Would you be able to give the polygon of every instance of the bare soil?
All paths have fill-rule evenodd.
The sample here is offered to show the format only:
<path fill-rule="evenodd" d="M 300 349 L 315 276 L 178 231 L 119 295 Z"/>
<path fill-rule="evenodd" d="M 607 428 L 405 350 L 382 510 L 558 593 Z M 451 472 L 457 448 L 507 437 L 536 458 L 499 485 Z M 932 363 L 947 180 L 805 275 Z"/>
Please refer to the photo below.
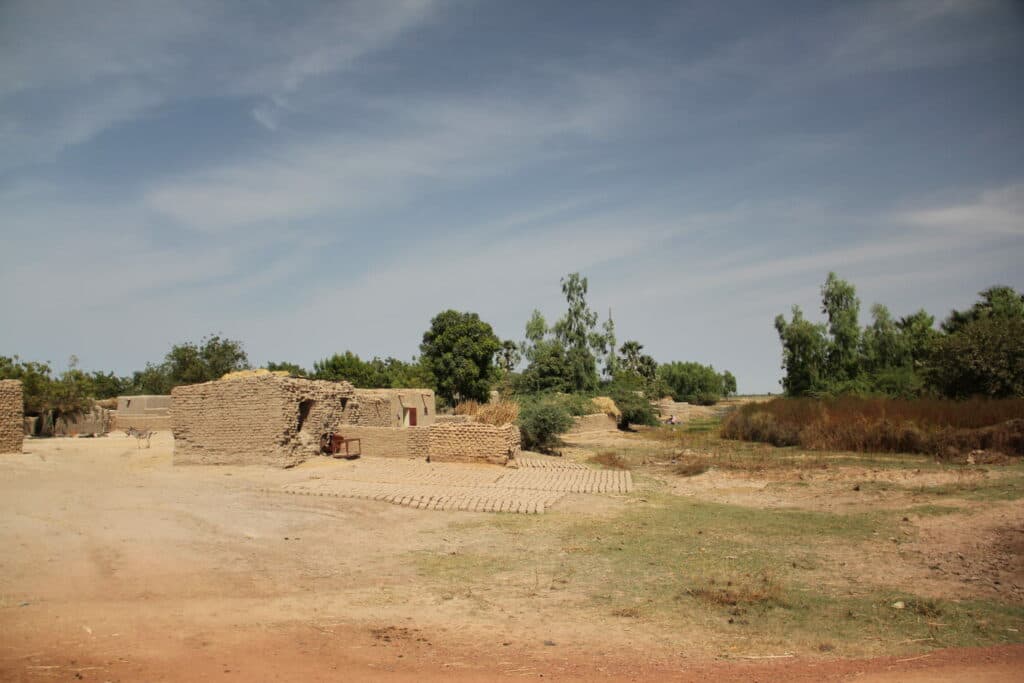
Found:
<path fill-rule="evenodd" d="M 287 471 L 255 467 L 171 467 L 171 436 L 161 432 L 147 449 L 124 437 L 29 440 L 23 454 L 0 457 L 0 677 L 12 681 L 379 680 L 390 681 L 555 679 L 560 680 L 848 680 L 868 681 L 1019 680 L 1024 666 L 1024 645 L 944 650 L 866 660 L 794 653 L 783 647 L 739 652 L 707 643 L 700 628 L 666 633 L 657 623 L 623 617 L 594 620 L 571 590 L 545 590 L 528 595 L 498 583 L 441 593 L 427 589 L 412 557 L 450 557 L 478 547 L 500 552 L 509 537 L 496 530 L 501 514 L 418 510 L 373 501 L 268 494 L 264 491 L 327 473 L 336 464 L 320 461 Z M 901 580 L 930 582 L 938 590 L 976 590 L 1017 602 L 1024 526 L 1019 502 L 975 505 L 953 525 L 922 516 L 906 543 L 892 544 L 913 560 L 900 563 Z M 680 495 L 742 500 L 754 505 L 817 505 L 800 486 L 762 486 L 745 478 L 716 475 L 665 484 Z M 573 515 L 601 521 L 636 503 L 631 497 L 568 494 L 549 515 Z M 850 479 L 811 482 L 820 495 L 846 487 Z M 878 557 L 851 558 L 850 571 L 868 571 Z M 590 445 L 616 447 L 621 436 L 611 435 Z"/>

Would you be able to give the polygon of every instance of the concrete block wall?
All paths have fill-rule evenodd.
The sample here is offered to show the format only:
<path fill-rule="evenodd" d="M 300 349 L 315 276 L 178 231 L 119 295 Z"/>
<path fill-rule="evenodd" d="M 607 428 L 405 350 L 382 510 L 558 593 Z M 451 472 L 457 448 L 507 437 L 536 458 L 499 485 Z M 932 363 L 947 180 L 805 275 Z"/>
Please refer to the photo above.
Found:
<path fill-rule="evenodd" d="M 24 434 L 23 390 L 20 380 L 0 380 L 0 453 L 21 453 L 23 444 Z"/>
<path fill-rule="evenodd" d="M 590 414 L 592 415 L 578 416 L 574 417 L 574 426 L 566 433 L 570 435 L 595 432 L 616 430 L 618 425 L 616 419 L 604 413 Z"/>
<path fill-rule="evenodd" d="M 269 375 L 258 375 L 178 387 L 173 390 L 170 417 L 175 440 L 174 464 L 268 464 L 287 467 L 319 454 L 320 436 L 333 430 L 341 420 L 344 407 L 353 397 L 353 388 L 346 382 L 327 382 Z M 300 417 L 305 401 L 309 406 L 300 427 Z"/>

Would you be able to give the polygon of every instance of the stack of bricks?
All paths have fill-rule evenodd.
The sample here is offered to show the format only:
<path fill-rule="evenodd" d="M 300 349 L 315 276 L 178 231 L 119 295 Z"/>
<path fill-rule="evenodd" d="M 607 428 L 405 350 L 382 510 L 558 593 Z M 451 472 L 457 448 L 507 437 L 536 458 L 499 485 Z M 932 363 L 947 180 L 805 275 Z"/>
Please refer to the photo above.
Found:
<path fill-rule="evenodd" d="M 271 375 L 259 375 L 178 387 L 172 391 L 171 422 L 175 441 L 174 464 L 266 464 L 289 467 L 320 453 L 320 437 L 333 431 L 341 423 L 343 411 L 355 392 L 348 382 L 317 381 Z"/>
<path fill-rule="evenodd" d="M 499 427 L 481 423 L 437 423 L 429 428 L 427 441 L 428 445 L 427 453 L 432 461 L 445 462 L 483 462 L 497 464 L 505 464 L 520 451 L 520 435 L 518 427 L 510 424 Z"/>
<path fill-rule="evenodd" d="M 0 453 L 21 453 L 24 435 L 23 396 L 22 383 L 18 380 L 0 380 Z"/>

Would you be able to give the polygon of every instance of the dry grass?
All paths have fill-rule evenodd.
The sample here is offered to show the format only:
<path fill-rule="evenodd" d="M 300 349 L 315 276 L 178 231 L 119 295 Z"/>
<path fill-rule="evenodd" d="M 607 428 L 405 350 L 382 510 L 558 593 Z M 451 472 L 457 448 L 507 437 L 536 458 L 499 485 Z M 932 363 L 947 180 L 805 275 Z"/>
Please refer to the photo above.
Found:
<path fill-rule="evenodd" d="M 519 416 L 520 407 L 518 403 L 513 401 L 498 401 L 481 405 L 478 409 L 475 415 L 477 421 L 483 423 L 499 426 L 515 423 Z"/>
<path fill-rule="evenodd" d="M 786 607 L 781 586 L 769 573 L 763 572 L 756 575 L 748 574 L 736 579 L 728 579 L 718 582 L 713 578 L 707 579 L 707 584 L 688 588 L 683 591 L 684 595 L 691 597 L 710 605 L 725 607 L 769 607 L 773 606 Z"/>
<path fill-rule="evenodd" d="M 707 460 L 696 457 L 685 457 L 673 467 L 673 472 L 678 475 L 686 477 L 697 476 L 704 473 L 711 467 Z"/>
<path fill-rule="evenodd" d="M 591 457 L 588 461 L 592 463 L 601 465 L 608 469 L 623 470 L 631 470 L 631 465 L 620 454 L 613 451 L 603 451 Z"/>
<path fill-rule="evenodd" d="M 621 417 L 621 411 L 611 397 L 599 396 L 593 398 L 591 401 L 598 411 L 607 415 L 617 420 L 618 421 Z"/>
<path fill-rule="evenodd" d="M 840 450 L 860 452 L 894 452 L 921 453 L 959 459 L 973 450 L 993 451 L 1015 455 L 1024 455 L 1024 399 L 966 401 L 872 399 L 845 397 L 830 400 L 796 399 L 777 399 L 770 402 L 743 406 L 728 416 L 722 426 L 722 436 L 726 438 L 765 442 L 778 446 L 798 446 L 814 450 Z"/>
<path fill-rule="evenodd" d="M 456 405 L 454 411 L 455 415 L 463 415 L 473 417 L 477 422 L 499 426 L 515 423 L 518 418 L 520 407 L 517 402 L 503 400 L 482 404 L 474 400 L 467 400 Z"/>
<path fill-rule="evenodd" d="M 461 402 L 456 405 L 453 411 L 455 415 L 461 415 L 476 416 L 480 409 L 481 404 L 475 400 L 467 400 Z"/>

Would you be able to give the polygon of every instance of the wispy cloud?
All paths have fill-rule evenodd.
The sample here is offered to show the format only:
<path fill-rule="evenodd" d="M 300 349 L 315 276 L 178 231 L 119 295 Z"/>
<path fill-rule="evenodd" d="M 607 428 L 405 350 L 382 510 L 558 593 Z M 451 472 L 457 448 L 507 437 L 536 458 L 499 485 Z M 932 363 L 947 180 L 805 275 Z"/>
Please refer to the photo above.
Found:
<path fill-rule="evenodd" d="M 983 191 L 973 200 L 962 203 L 945 204 L 897 213 L 896 219 L 911 225 L 933 229 L 930 234 L 944 234 L 953 236 L 965 242 L 975 242 L 981 239 L 1005 237 L 1024 237 L 1024 182 Z"/>

